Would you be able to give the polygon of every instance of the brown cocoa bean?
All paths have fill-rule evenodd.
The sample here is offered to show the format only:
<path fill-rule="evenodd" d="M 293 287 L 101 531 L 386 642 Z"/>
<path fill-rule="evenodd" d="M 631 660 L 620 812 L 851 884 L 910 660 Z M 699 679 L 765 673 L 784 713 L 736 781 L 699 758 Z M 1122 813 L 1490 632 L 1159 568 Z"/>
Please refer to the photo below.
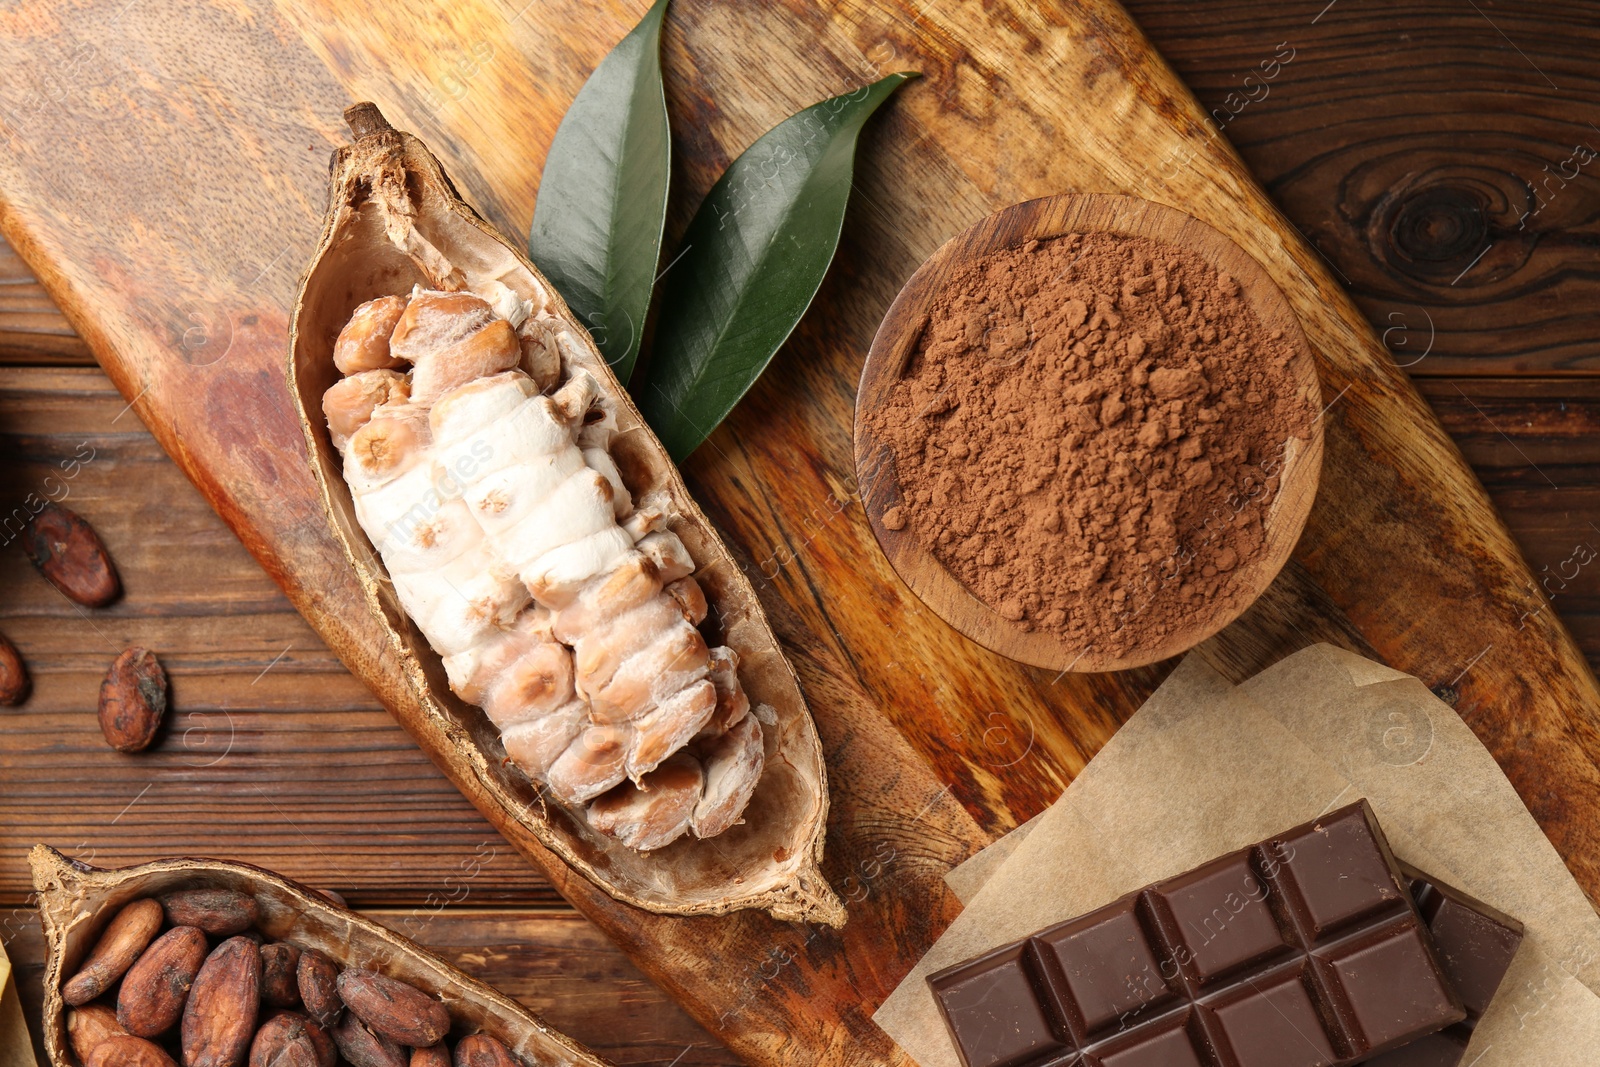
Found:
<path fill-rule="evenodd" d="M 301 952 L 297 946 L 283 942 L 274 942 L 263 946 L 261 950 L 262 970 L 261 992 L 263 1004 L 279 1008 L 297 1008 L 301 1003 L 297 980 L 297 970 Z"/>
<path fill-rule="evenodd" d="M 0 706 L 19 706 L 27 697 L 31 689 L 31 683 L 25 666 L 18 651 L 4 634 L 0 634 Z"/>
<path fill-rule="evenodd" d="M 90 1054 L 102 1041 L 114 1036 L 127 1036 L 127 1031 L 118 1023 L 115 1009 L 103 1004 L 87 1004 L 68 1011 L 66 1018 L 66 1026 L 69 1042 L 80 1064 L 87 1064 Z"/>
<path fill-rule="evenodd" d="M 344 1011 L 344 1004 L 337 991 L 338 966 L 325 954 L 313 949 L 304 949 L 301 954 L 297 969 L 297 986 L 303 1005 L 311 1018 L 325 1027 L 335 1027 Z"/>
<path fill-rule="evenodd" d="M 169 1029 L 179 1020 L 192 985 L 206 958 L 207 947 L 204 933 L 196 927 L 180 925 L 166 932 L 148 947 L 124 976 L 118 995 L 117 1020 L 131 1035 L 150 1038 L 157 1036 Z"/>
<path fill-rule="evenodd" d="M 450 1029 L 449 1013 L 437 999 L 408 984 L 373 971 L 347 970 L 339 975 L 337 983 L 338 992 L 346 1007 L 378 1034 L 405 1046 L 422 1047 L 438 1043 Z"/>
<path fill-rule="evenodd" d="M 117 572 L 101 540 L 89 523 L 70 509 L 52 502 L 46 504 L 24 529 L 22 541 L 25 553 L 44 577 L 69 599 L 88 607 L 103 607 L 115 599 L 121 590 Z"/>
<path fill-rule="evenodd" d="M 166 713 L 168 686 L 165 673 L 154 655 L 146 649 L 135 647 L 126 650 L 116 659 L 103 680 L 99 696 L 99 722 L 106 740 L 116 750 L 127 753 L 141 752 L 152 742 Z"/>
<path fill-rule="evenodd" d="M 215 937 L 225 938 L 244 933 L 259 920 L 259 908 L 253 896 L 235 890 L 216 888 L 199 888 L 178 891 L 164 895 L 161 900 L 170 921 L 176 924 L 195 926 Z"/>
<path fill-rule="evenodd" d="M 352 1012 L 347 1012 L 330 1033 L 341 1055 L 353 1067 L 408 1067 L 408 1058 L 397 1043 L 372 1031 Z"/>
<path fill-rule="evenodd" d="M 183 1013 L 181 1037 L 183 1067 L 240 1067 L 245 1061 L 256 1027 L 259 1006 L 260 958 L 258 945 L 246 937 L 232 937 L 219 944 L 207 958 L 195 980 Z"/>
<path fill-rule="evenodd" d="M 520 1067 L 519 1062 L 502 1042 L 486 1034 L 475 1034 L 464 1037 L 457 1043 L 454 1055 L 454 1067 Z"/>
<path fill-rule="evenodd" d="M 248 1063 L 249 1067 L 332 1067 L 324 1062 L 316 1041 L 311 1036 L 308 1028 L 317 1025 L 305 1017 L 291 1012 L 280 1012 L 267 1019 L 257 1032 L 250 1047 Z"/>
<path fill-rule="evenodd" d="M 163 910 L 159 902 L 147 898 L 133 901 L 122 908 L 110 922 L 76 974 L 63 985 L 62 996 L 67 1004 L 76 1006 L 85 1004 L 99 996 L 123 975 L 155 937 L 163 922 Z"/>
<path fill-rule="evenodd" d="M 130 1035 L 111 1036 L 94 1047 L 85 1063 L 85 1067 L 178 1067 L 162 1047 L 146 1039 Z"/>
<path fill-rule="evenodd" d="M 451 1054 L 445 1043 L 441 1042 L 434 1045 L 413 1049 L 410 1056 L 409 1067 L 451 1067 Z"/>
<path fill-rule="evenodd" d="M 307 1033 L 316 1047 L 321 1067 L 334 1067 L 338 1059 L 337 1047 L 327 1029 L 301 1013 L 295 1013 L 304 1019 Z"/>

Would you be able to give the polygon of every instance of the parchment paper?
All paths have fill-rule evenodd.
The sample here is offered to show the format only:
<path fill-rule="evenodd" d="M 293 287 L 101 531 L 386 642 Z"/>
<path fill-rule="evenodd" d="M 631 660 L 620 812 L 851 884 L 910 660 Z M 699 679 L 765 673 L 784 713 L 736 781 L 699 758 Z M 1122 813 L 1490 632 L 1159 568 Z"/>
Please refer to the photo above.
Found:
<path fill-rule="evenodd" d="M 3 946 L 0 944 L 0 1067 L 37 1067 L 32 1041 L 25 1022 L 17 989 L 15 976 Z"/>
<path fill-rule="evenodd" d="M 1056 805 L 958 869 L 948 879 L 967 905 L 964 913 L 881 1007 L 874 1019 L 924 1067 L 959 1067 L 924 978 L 933 971 L 1104 903 L 1141 886 L 1367 795 L 1400 857 L 1523 920 L 1529 936 L 1464 1062 L 1480 1067 L 1591 1065 L 1600 1060 L 1600 998 L 1592 991 L 1600 965 L 1600 920 L 1489 754 L 1460 719 L 1415 679 L 1327 645 L 1305 649 L 1234 691 L 1197 656 L 1189 657 L 1076 779 Z"/>

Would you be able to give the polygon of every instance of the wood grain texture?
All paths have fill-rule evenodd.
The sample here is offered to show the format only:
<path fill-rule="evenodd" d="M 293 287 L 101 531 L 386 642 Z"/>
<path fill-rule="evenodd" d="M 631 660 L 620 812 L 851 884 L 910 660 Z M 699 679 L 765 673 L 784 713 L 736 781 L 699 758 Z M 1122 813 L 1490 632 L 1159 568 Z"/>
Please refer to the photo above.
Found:
<path fill-rule="evenodd" d="M 1265 331 L 1286 338 L 1291 350 L 1284 389 L 1314 412 L 1322 406 L 1315 365 L 1298 322 L 1281 292 L 1258 264 L 1218 231 L 1173 208 L 1129 197 L 1081 195 L 1040 198 L 1000 210 L 951 238 L 920 266 L 893 300 L 875 334 L 860 377 L 854 423 L 854 462 L 865 515 L 894 572 L 934 613 L 964 635 L 999 654 L 1049 671 L 1104 672 L 1151 665 L 1189 650 L 1235 620 L 1268 587 L 1291 555 L 1316 495 L 1323 445 L 1320 419 L 1312 422 L 1305 436 L 1284 440 L 1281 486 L 1265 517 L 1265 544 L 1260 558 L 1236 573 L 1243 606 L 1231 607 L 1221 601 L 1210 611 L 1197 611 L 1180 627 L 1153 640 L 1148 636 L 1131 638 L 1131 647 L 1117 656 L 1095 649 L 1094 644 L 1069 644 L 1046 632 L 1022 629 L 968 591 L 912 531 L 888 529 L 883 513 L 903 503 L 892 446 L 875 432 L 869 416 L 889 402 L 894 385 L 905 376 L 928 323 L 930 310 L 957 273 L 1000 251 L 1067 234 L 1106 233 L 1153 240 L 1192 252 L 1239 283 L 1243 300 Z"/>
<path fill-rule="evenodd" d="M 61 364 L 89 364 L 93 361 L 87 347 L 77 336 L 50 298 L 9 244 L 0 239 L 0 363 L 47 362 Z"/>
<path fill-rule="evenodd" d="M 1217 655 L 1242 666 L 1298 635 L 1356 632 L 1382 657 L 1431 681 L 1456 679 L 1461 701 L 1583 883 L 1600 890 L 1593 680 L 1553 615 L 1521 627 L 1511 598 L 1531 578 L 1470 472 L 1316 253 L 1297 238 L 1118 7 L 846 5 L 822 7 L 682 4 L 667 26 L 667 64 L 685 195 L 674 208 L 677 227 L 726 160 L 785 113 L 891 67 L 925 71 L 868 134 L 846 244 L 811 316 L 763 383 L 687 467 L 695 491 L 746 557 L 818 715 L 836 784 L 828 872 L 854 909 L 842 936 L 776 928 L 752 919 L 654 922 L 613 908 L 555 870 L 558 886 L 738 1052 L 759 1063 L 880 1062 L 896 1058 L 866 1017 L 951 912 L 937 876 L 991 835 L 1040 810 L 1160 677 L 1159 670 L 1060 679 L 1001 660 L 956 637 L 905 595 L 876 551 L 854 500 L 848 430 L 854 378 L 874 325 L 901 280 L 950 233 L 1003 204 L 1079 188 L 1138 193 L 1179 204 L 1236 238 L 1285 284 L 1318 352 L 1331 408 L 1323 495 L 1279 601 L 1301 615 L 1258 618 L 1217 638 Z M 476 2 L 394 16 L 174 2 L 123 7 L 86 1 L 60 8 L 33 2 L 7 8 L 0 80 L 10 152 L 0 158 L 1 222 L 163 443 L 300 606 L 351 592 L 302 522 L 306 483 L 276 383 L 291 276 L 313 237 L 322 164 L 340 105 L 368 95 L 444 155 L 465 194 L 512 234 L 525 229 L 541 153 L 578 81 L 643 8 L 552 3 L 531 11 Z M 496 59 L 466 79 L 450 63 L 476 41 L 491 41 Z M 325 617 L 324 638 L 347 648 L 361 633 Z M 53 136 L 59 129 L 92 130 L 86 141 Z"/>
<path fill-rule="evenodd" d="M 1246 0 L 1200 3 L 1177 0 L 1129 0 L 1128 6 L 1287 215 L 1329 261 L 1332 269 L 1414 376 L 1600 372 L 1594 338 L 1600 325 L 1600 277 L 1595 258 L 1600 226 L 1600 68 L 1591 61 L 1600 38 L 1594 7 L 1585 0 L 1409 1 L 1393 5 L 1361 0 L 1274 5 Z M 1282 42 L 1294 55 L 1271 79 L 1262 74 Z"/>

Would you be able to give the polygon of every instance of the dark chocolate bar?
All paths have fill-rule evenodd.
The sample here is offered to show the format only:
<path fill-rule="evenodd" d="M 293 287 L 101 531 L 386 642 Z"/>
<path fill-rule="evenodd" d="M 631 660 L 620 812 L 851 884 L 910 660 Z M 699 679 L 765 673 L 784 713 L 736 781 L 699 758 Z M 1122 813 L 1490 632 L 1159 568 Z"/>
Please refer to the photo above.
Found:
<path fill-rule="evenodd" d="M 1464 1020 L 1466 1012 L 1440 969 L 1424 924 L 1369 807 L 1364 801 L 1129 895 L 1112 904 L 933 975 L 930 984 L 966 1067 L 1344 1067 Z"/>
<path fill-rule="evenodd" d="M 1499 987 L 1523 939 L 1523 924 L 1411 867 L 1402 865 L 1420 912 L 1430 931 L 1441 968 L 1463 1003 L 1467 1014 L 1464 1020 L 1365 1062 L 1370 1067 L 1457 1067 L 1465 1055 L 1472 1034 Z"/>

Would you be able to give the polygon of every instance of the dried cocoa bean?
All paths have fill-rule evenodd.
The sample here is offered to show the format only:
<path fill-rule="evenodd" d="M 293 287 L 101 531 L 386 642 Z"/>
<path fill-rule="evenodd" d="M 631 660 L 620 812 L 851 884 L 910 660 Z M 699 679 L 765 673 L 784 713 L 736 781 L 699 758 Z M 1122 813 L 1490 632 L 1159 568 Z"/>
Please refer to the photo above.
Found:
<path fill-rule="evenodd" d="M 519 1062 L 502 1042 L 486 1034 L 474 1034 L 462 1038 L 457 1044 L 454 1055 L 454 1067 L 520 1067 Z"/>
<path fill-rule="evenodd" d="M 451 1054 L 447 1046 L 442 1042 L 434 1045 L 413 1049 L 410 1056 L 409 1067 L 451 1067 Z"/>
<path fill-rule="evenodd" d="M 22 541 L 25 553 L 44 577 L 69 599 L 88 607 L 102 607 L 114 600 L 122 592 L 117 572 L 101 540 L 88 522 L 67 507 L 48 502 L 25 528 Z"/>
<path fill-rule="evenodd" d="M 344 1011 L 344 1004 L 337 991 L 338 966 L 325 953 L 312 949 L 304 949 L 301 954 L 297 969 L 297 986 L 304 1007 L 311 1018 L 325 1027 L 335 1027 Z"/>
<path fill-rule="evenodd" d="M 334 1067 L 338 1059 L 338 1050 L 328 1030 L 302 1013 L 293 1013 L 304 1020 L 306 1031 L 316 1048 L 321 1067 Z"/>
<path fill-rule="evenodd" d="M 124 976 L 118 995 L 117 1018 L 120 1025 L 132 1035 L 149 1038 L 157 1036 L 169 1029 L 179 1020 L 192 985 L 206 958 L 207 947 L 204 933 L 196 927 L 180 925 L 166 932 L 149 946 Z"/>
<path fill-rule="evenodd" d="M 260 957 L 258 946 L 247 937 L 232 937 L 222 942 L 207 958 L 195 980 L 183 1013 L 182 1028 L 182 1060 L 184 1067 L 240 1067 L 245 1061 L 256 1026 L 259 1005 Z"/>
<path fill-rule="evenodd" d="M 169 919 L 175 924 L 195 926 L 215 937 L 229 937 L 247 932 L 259 920 L 259 908 L 255 899 L 247 894 L 233 890 L 216 888 L 198 888 L 178 891 L 164 895 L 161 900 Z"/>
<path fill-rule="evenodd" d="M 261 991 L 263 1004 L 279 1008 L 297 1008 L 301 1003 L 297 980 L 297 970 L 301 951 L 297 946 L 283 942 L 274 942 L 261 947 L 262 970 Z"/>
<path fill-rule="evenodd" d="M 330 1033 L 341 1055 L 353 1067 L 408 1067 L 408 1057 L 397 1043 L 372 1031 L 352 1012 L 347 1012 Z"/>
<path fill-rule="evenodd" d="M 114 1036 L 127 1036 L 127 1031 L 118 1023 L 115 1009 L 103 1004 L 87 1004 L 67 1012 L 66 1027 L 69 1042 L 80 1064 L 87 1064 L 91 1052 L 103 1041 Z"/>
<path fill-rule="evenodd" d="M 408 984 L 373 971 L 347 970 L 339 975 L 337 982 L 338 993 L 348 1009 L 360 1018 L 374 1032 L 400 1044 L 412 1047 L 425 1047 L 439 1042 L 450 1029 L 449 1014 L 442 1004 L 430 995 Z"/>
<path fill-rule="evenodd" d="M 280 1012 L 267 1019 L 256 1034 L 250 1048 L 248 1063 L 249 1067 L 332 1067 L 331 1061 L 325 1062 L 317 1042 L 310 1033 L 310 1028 L 317 1026 L 307 1018 L 292 1012 Z M 334 1047 L 329 1040 L 328 1049 Z"/>
<path fill-rule="evenodd" d="M 99 996 L 123 975 L 155 937 L 163 922 L 163 910 L 159 902 L 149 898 L 134 901 L 123 907 L 110 922 L 77 973 L 63 985 L 62 996 L 67 1004 L 76 1006 L 85 1004 Z"/>
<path fill-rule="evenodd" d="M 146 1039 L 129 1035 L 108 1037 L 94 1048 L 85 1062 L 85 1067 L 178 1067 L 162 1047 Z"/>
<path fill-rule="evenodd" d="M 141 751 L 149 745 L 157 733 L 167 709 L 167 678 L 156 657 L 146 649 L 135 647 L 126 650 L 116 659 L 102 682 L 99 698 L 99 723 L 107 742 L 118 751 L 132 753 Z"/>
<path fill-rule="evenodd" d="M 16 648 L 4 635 L 0 633 L 0 705 L 13 706 L 21 704 L 27 697 L 31 688 L 30 680 L 25 666 Z"/>

